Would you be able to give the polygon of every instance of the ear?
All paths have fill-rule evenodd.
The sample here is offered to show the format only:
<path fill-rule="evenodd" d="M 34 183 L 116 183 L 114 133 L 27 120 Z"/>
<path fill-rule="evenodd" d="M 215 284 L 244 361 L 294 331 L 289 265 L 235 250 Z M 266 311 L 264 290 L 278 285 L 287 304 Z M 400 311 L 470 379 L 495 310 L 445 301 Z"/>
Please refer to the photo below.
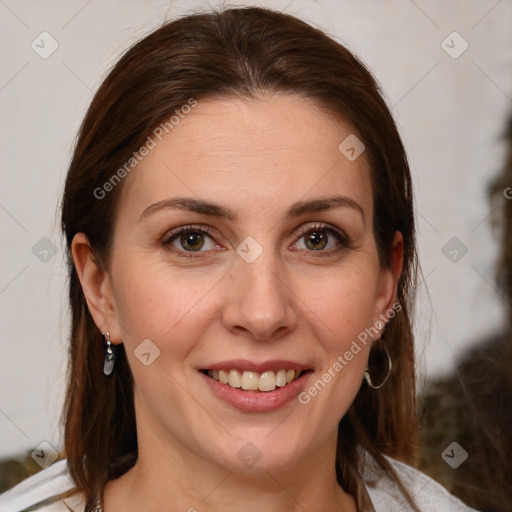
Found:
<path fill-rule="evenodd" d="M 73 238 L 71 247 L 73 260 L 87 303 L 90 312 L 97 327 L 102 333 L 109 332 L 111 341 L 116 344 L 121 342 L 121 330 L 116 318 L 114 296 L 112 290 L 108 273 L 101 265 L 95 257 L 92 250 L 86 235 L 82 233 L 78 233 Z"/>
<path fill-rule="evenodd" d="M 394 237 L 391 250 L 391 256 L 389 266 L 381 269 L 378 283 L 378 287 L 375 308 L 375 316 L 373 325 L 379 326 L 379 321 L 383 322 L 382 329 L 384 328 L 386 321 L 391 312 L 395 313 L 395 305 L 399 279 L 401 275 L 403 263 L 403 237 L 401 233 L 396 231 Z"/>

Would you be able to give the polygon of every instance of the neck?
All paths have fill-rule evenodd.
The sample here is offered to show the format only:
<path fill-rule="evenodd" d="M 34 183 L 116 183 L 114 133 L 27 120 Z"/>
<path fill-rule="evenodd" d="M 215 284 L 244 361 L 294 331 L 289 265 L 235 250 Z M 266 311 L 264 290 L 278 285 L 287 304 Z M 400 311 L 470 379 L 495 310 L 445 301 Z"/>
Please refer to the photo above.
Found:
<path fill-rule="evenodd" d="M 332 433 L 324 442 L 313 447 L 308 451 L 278 466 L 264 465 L 264 458 L 252 467 L 245 470 L 234 470 L 218 463 L 215 456 L 206 457 L 181 442 L 167 432 L 159 430 L 157 425 L 146 422 L 138 426 L 138 459 L 134 467 L 118 479 L 109 481 L 104 489 L 103 504 L 104 512 L 118 512 L 176 510 L 191 512 L 238 512 L 242 504 L 245 512 L 258 512 L 265 510 L 282 512 L 356 512 L 355 500 L 341 488 L 337 482 L 335 468 L 336 432 Z"/>
<path fill-rule="evenodd" d="M 204 460 L 198 461 L 192 457 L 186 461 L 167 450 L 157 451 L 158 455 L 142 450 L 134 467 L 119 479 L 111 481 L 106 485 L 103 502 L 105 512 L 114 512 L 121 510 L 127 512 L 144 510 L 148 512 L 167 510 L 181 510 L 189 512 L 238 512 L 242 503 L 245 512 L 259 512 L 263 509 L 275 512 L 356 512 L 355 500 L 342 490 L 336 480 L 335 471 L 327 471 L 311 459 L 298 461 L 294 467 L 280 470 L 253 469 L 245 473 L 235 473 Z"/>

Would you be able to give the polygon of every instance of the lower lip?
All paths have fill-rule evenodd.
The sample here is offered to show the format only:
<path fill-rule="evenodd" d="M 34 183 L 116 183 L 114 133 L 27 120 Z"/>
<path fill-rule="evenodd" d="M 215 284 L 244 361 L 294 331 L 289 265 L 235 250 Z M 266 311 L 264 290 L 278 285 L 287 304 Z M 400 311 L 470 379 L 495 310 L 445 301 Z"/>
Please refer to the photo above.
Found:
<path fill-rule="evenodd" d="M 232 406 L 244 412 L 268 412 L 276 410 L 292 400 L 300 393 L 309 377 L 312 372 L 305 373 L 300 377 L 292 382 L 284 386 L 268 392 L 256 391 L 245 391 L 222 383 L 200 372 L 200 374 L 205 380 L 212 391 L 221 399 Z"/>

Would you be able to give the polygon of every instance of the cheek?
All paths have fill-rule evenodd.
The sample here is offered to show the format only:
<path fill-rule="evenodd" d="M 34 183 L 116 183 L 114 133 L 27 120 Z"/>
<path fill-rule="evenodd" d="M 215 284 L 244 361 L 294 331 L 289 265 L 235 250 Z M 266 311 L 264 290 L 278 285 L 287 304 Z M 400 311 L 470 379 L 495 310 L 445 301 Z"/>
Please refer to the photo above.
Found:
<path fill-rule="evenodd" d="M 347 282 L 347 285 L 341 289 L 337 288 L 336 293 L 331 293 L 319 310 L 327 319 L 328 324 L 335 333 L 339 333 L 340 343 L 348 337 L 356 335 L 363 329 L 369 326 L 372 316 L 374 305 L 373 297 L 371 294 L 362 292 L 362 287 L 356 286 L 350 286 Z"/>
<path fill-rule="evenodd" d="M 315 279 L 305 278 L 298 295 L 305 298 L 304 302 L 309 310 L 310 322 L 315 322 L 323 335 L 319 335 L 319 338 L 324 340 L 330 352 L 344 352 L 350 346 L 350 342 L 371 325 L 374 313 L 375 303 L 376 277 L 370 268 L 351 267 L 337 273 Z"/>
<path fill-rule="evenodd" d="M 204 317 L 205 298 L 216 280 L 198 273 L 185 276 L 159 264 L 153 264 L 135 259 L 123 262 L 118 268 L 123 269 L 117 274 L 121 277 L 115 280 L 116 315 L 123 332 L 123 341 L 127 349 L 133 351 L 144 339 L 150 339 L 162 350 L 169 351 L 174 355 L 190 350 L 190 340 L 200 334 L 203 325 L 207 325 L 208 319 Z M 172 339 L 172 344 L 167 343 Z"/>
<path fill-rule="evenodd" d="M 335 422 L 345 413 L 355 397 L 361 385 L 372 340 L 370 328 L 373 316 L 375 297 L 375 275 L 367 269 L 365 273 L 359 269 L 347 270 L 340 272 L 336 279 L 318 279 L 312 288 L 310 279 L 308 284 L 309 298 L 305 302 L 308 307 L 303 309 L 316 339 L 322 346 L 324 355 L 320 369 L 314 379 L 299 398 L 299 402 L 308 407 L 312 406 L 321 410 L 320 416 Z"/>

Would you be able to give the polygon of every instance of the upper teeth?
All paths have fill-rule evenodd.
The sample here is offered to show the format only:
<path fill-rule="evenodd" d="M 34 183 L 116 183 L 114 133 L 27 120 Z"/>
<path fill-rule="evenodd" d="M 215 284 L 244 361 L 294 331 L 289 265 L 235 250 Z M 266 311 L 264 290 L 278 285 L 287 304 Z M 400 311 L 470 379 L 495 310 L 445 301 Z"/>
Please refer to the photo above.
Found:
<path fill-rule="evenodd" d="M 241 388 L 245 390 L 273 391 L 276 387 L 281 387 L 291 382 L 299 375 L 300 371 L 280 369 L 276 372 L 269 370 L 260 374 L 256 372 L 248 371 L 241 372 L 235 369 L 229 370 L 208 370 L 208 375 L 214 379 L 235 388 Z"/>

